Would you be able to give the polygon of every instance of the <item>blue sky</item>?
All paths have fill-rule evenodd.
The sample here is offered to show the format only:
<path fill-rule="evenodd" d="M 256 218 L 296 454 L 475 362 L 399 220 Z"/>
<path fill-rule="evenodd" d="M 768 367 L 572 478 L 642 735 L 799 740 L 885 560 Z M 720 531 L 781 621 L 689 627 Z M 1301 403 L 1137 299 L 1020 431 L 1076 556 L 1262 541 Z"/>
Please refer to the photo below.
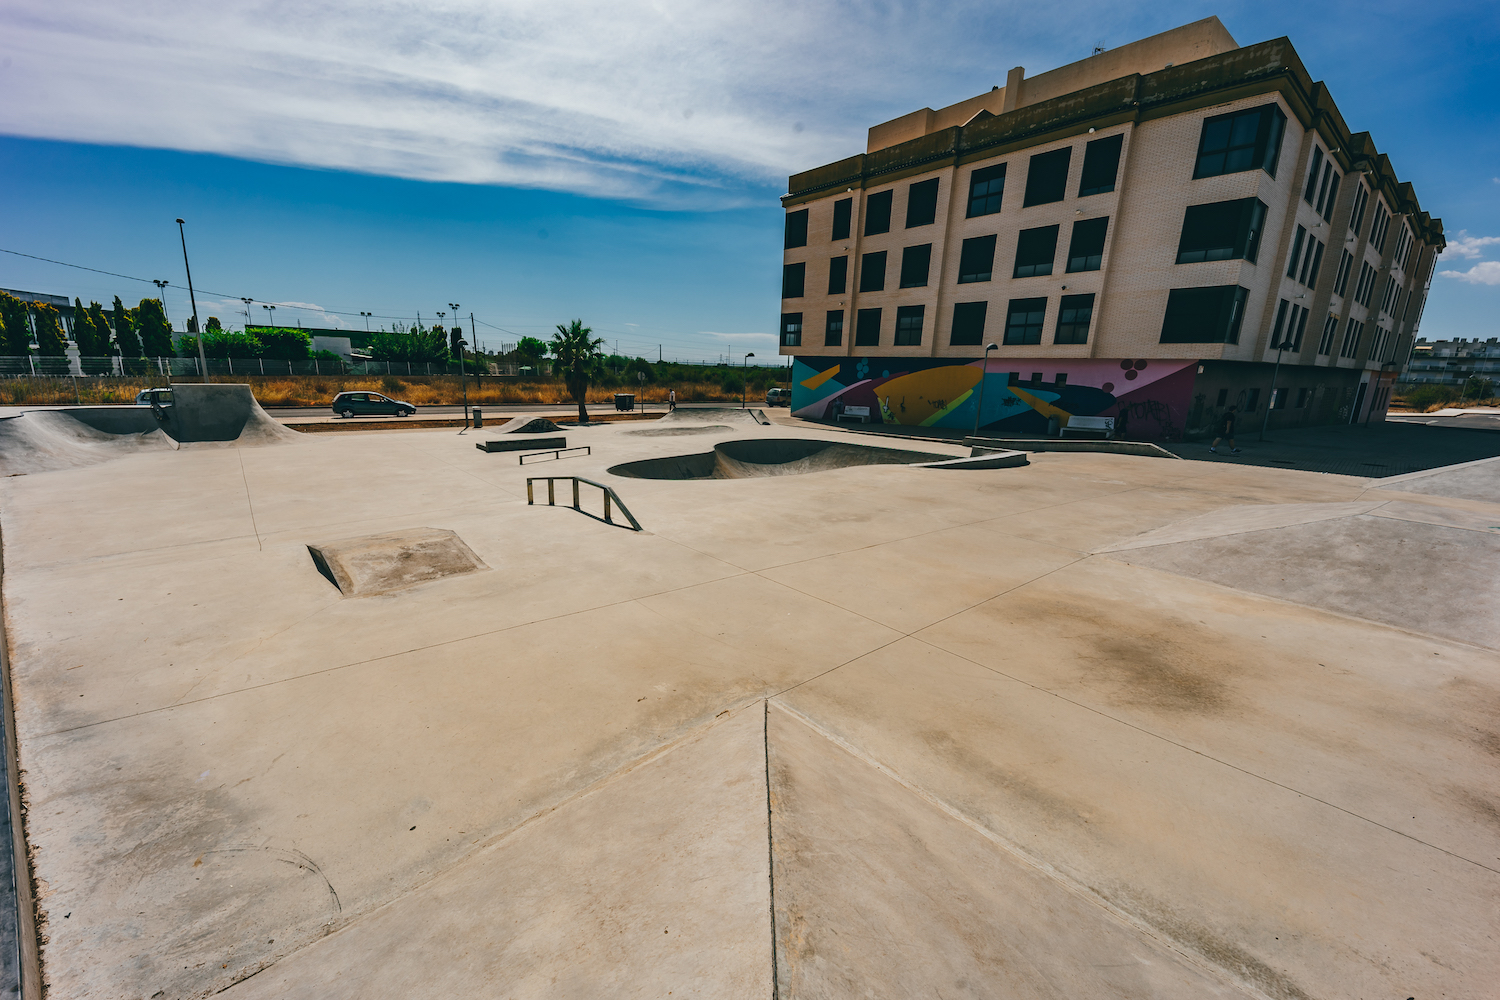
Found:
<path fill-rule="evenodd" d="M 697 359 L 775 353 L 782 193 L 787 174 L 861 151 L 867 126 L 923 106 L 939 107 L 998 85 L 1013 64 L 1033 73 L 1214 13 L 1242 45 L 1288 34 L 1315 78 L 1325 79 L 1352 129 L 1366 129 L 1450 235 L 1421 331 L 1423 336 L 1500 336 L 1500 14 L 1484 3 L 1297 3 L 810 3 L 780 0 L 740 5 L 638 0 L 603 3 L 452 0 L 417 7 L 392 0 L 191 4 L 183 0 L 10 0 L 0 20 L 0 248 L 145 278 L 167 278 L 173 319 L 188 313 L 174 217 L 186 217 L 197 286 L 200 314 L 242 323 L 239 295 L 278 303 L 277 322 L 362 327 L 361 310 L 408 321 L 458 302 L 490 344 L 547 331 L 578 316 L 626 353 Z M 0 253 L 0 286 L 134 302 L 154 287 Z"/>

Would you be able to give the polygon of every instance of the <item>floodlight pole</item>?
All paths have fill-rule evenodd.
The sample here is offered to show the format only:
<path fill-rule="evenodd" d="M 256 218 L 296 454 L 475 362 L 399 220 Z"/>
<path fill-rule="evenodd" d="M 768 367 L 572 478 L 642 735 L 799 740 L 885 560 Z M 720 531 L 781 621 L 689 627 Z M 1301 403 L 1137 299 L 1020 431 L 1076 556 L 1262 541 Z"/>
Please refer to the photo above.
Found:
<path fill-rule="evenodd" d="M 978 437 L 982 412 L 982 406 L 984 397 L 985 381 L 987 371 L 988 355 L 990 351 L 998 349 L 998 345 L 993 343 L 986 346 L 983 356 L 981 375 L 979 382 L 979 393 L 976 408 L 974 426 L 972 437 Z"/>
<path fill-rule="evenodd" d="M 755 357 L 755 353 L 751 352 L 745 355 L 742 361 L 742 409 L 746 408 L 746 374 L 749 359 Z"/>
<path fill-rule="evenodd" d="M 246 318 L 247 316 L 246 331 L 248 334 L 248 328 L 251 324 L 251 315 L 248 307 L 254 302 L 253 298 L 245 297 L 241 297 L 241 301 L 244 303 Z"/>
<path fill-rule="evenodd" d="M 204 383 L 210 382 L 206 361 L 206 355 L 204 347 L 204 335 L 199 323 L 185 240 L 184 220 L 179 217 L 176 221 L 178 225 L 184 258 L 185 269 L 188 282 L 192 307 L 192 321 L 198 348 L 199 359 L 202 367 L 202 379 Z"/>

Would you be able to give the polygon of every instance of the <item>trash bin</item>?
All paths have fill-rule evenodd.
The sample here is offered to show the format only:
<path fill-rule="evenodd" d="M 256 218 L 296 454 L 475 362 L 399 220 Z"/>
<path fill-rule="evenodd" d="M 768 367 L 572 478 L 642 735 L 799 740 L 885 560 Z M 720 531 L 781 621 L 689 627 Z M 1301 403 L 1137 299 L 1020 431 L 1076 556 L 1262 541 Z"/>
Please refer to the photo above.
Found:
<path fill-rule="evenodd" d="M 482 412 L 479 408 L 473 408 L 472 412 L 473 416 L 473 428 L 478 429 L 484 428 Z"/>
<path fill-rule="evenodd" d="M 613 395 L 616 411 L 627 411 L 634 410 L 635 394 L 625 393 L 617 393 Z"/>

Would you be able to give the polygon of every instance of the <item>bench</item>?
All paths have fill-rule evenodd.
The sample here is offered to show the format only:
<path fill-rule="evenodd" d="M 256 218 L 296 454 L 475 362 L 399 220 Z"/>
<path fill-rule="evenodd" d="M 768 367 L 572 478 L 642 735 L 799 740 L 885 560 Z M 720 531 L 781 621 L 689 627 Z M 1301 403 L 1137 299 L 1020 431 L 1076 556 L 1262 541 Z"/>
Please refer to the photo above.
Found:
<path fill-rule="evenodd" d="M 1097 433 L 1108 439 L 1113 439 L 1115 427 L 1115 417 L 1079 416 L 1070 416 L 1066 425 L 1061 427 L 1058 436 L 1065 436 L 1071 433 Z"/>
<path fill-rule="evenodd" d="M 857 420 L 863 423 L 868 423 L 871 419 L 871 408 L 867 406 L 845 406 L 841 412 L 837 414 L 836 421 L 846 419 L 850 419 Z"/>

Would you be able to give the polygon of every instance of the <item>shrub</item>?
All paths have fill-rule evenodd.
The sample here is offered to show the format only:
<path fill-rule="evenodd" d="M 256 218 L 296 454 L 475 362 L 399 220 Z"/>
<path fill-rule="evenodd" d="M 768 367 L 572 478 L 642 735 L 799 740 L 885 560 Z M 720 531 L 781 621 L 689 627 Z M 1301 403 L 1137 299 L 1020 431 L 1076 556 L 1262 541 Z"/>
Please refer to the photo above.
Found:
<path fill-rule="evenodd" d="M 398 393 L 404 389 L 404 384 L 397 378 L 391 375 L 387 375 L 382 378 L 380 383 L 383 390 L 388 393 Z"/>
<path fill-rule="evenodd" d="M 1432 407 L 1440 407 L 1456 400 L 1459 394 L 1458 390 L 1445 385 L 1420 385 L 1405 394 L 1404 401 L 1408 407 L 1422 413 Z"/>

